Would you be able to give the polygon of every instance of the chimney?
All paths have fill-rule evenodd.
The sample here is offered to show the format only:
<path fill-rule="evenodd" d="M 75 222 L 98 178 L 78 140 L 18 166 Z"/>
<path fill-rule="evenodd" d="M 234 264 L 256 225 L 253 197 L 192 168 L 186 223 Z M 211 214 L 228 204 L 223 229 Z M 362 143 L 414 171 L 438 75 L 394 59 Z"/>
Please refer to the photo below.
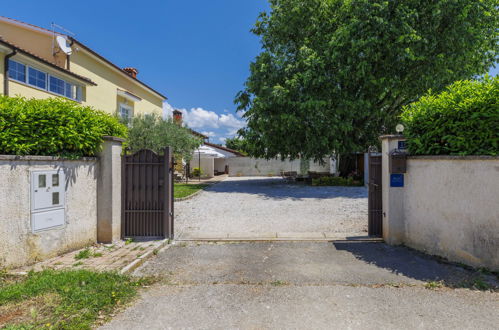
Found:
<path fill-rule="evenodd" d="M 173 111 L 173 121 L 179 125 L 181 126 L 182 124 L 182 112 L 176 109 L 174 110 Z"/>
<path fill-rule="evenodd" d="M 136 68 L 130 67 L 125 67 L 127 68 L 123 68 L 124 73 L 125 72 L 134 78 L 136 78 L 138 73 L 138 70 Z"/>

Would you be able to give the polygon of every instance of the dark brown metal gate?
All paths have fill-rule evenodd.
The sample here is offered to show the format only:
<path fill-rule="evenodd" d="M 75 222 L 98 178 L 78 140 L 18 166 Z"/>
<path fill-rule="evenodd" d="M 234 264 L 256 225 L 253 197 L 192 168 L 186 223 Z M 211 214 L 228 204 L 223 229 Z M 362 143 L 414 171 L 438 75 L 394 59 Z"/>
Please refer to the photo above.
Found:
<path fill-rule="evenodd" d="M 369 163 L 368 208 L 368 234 L 371 236 L 382 236 L 382 223 L 383 219 L 382 200 L 382 176 L 381 178 L 382 170 L 382 157 L 380 156 L 369 155 Z"/>
<path fill-rule="evenodd" d="M 122 238 L 134 238 L 138 239 L 145 238 L 151 239 L 156 238 L 173 238 L 174 233 L 173 214 L 174 209 L 173 200 L 173 158 L 171 148 L 166 147 L 163 155 L 159 155 L 152 151 L 144 149 L 130 155 L 122 155 Z"/>

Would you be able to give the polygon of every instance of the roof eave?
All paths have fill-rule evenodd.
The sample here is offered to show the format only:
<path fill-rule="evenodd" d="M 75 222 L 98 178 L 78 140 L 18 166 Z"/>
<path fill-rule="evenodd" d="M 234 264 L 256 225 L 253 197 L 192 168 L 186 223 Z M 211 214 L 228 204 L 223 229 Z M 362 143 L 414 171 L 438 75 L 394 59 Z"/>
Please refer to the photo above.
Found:
<path fill-rule="evenodd" d="M 126 77 L 137 83 L 141 85 L 158 96 L 159 96 L 165 100 L 169 99 L 164 95 L 149 86 L 140 80 L 131 76 L 115 64 L 110 61 L 84 44 L 76 39 L 72 37 L 69 36 L 68 38 L 75 43 L 77 43 L 80 47 L 106 64 L 117 70 Z"/>

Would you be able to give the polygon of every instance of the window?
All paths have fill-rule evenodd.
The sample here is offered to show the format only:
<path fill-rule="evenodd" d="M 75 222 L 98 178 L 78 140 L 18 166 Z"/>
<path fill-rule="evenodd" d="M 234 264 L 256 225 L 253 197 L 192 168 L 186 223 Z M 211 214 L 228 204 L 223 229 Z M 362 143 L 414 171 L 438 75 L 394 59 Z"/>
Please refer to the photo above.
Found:
<path fill-rule="evenodd" d="M 26 82 L 26 67 L 25 65 L 15 61 L 9 59 L 9 70 L 8 72 L 9 78 L 23 82 Z"/>
<path fill-rule="evenodd" d="M 44 174 L 38 176 L 38 187 L 41 188 L 45 188 L 46 186 L 46 175 Z"/>
<path fill-rule="evenodd" d="M 59 186 L 59 174 L 52 174 L 52 186 Z"/>
<path fill-rule="evenodd" d="M 37 88 L 50 91 L 51 92 L 74 100 L 81 101 L 83 93 L 82 87 L 73 84 L 32 67 L 9 59 L 9 64 L 8 77 L 19 82 L 26 83 Z"/>
<path fill-rule="evenodd" d="M 28 70 L 28 82 L 29 84 L 42 89 L 46 89 L 46 84 L 47 74 L 44 72 L 38 70 L 31 67 L 29 67 Z"/>
<path fill-rule="evenodd" d="M 131 118 L 132 111 L 131 107 L 124 104 L 120 104 L 119 107 L 119 113 L 121 118 L 127 122 L 129 122 Z"/>

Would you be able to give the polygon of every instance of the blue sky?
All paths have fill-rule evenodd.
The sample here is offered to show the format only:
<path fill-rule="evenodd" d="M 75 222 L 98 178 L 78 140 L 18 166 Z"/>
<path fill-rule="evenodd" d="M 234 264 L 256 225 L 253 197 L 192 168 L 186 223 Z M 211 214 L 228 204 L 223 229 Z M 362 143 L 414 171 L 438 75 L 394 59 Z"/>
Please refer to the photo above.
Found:
<path fill-rule="evenodd" d="M 224 138 L 232 136 L 244 123 L 236 112 L 233 100 L 236 93 L 241 89 L 249 71 L 249 64 L 260 51 L 259 39 L 249 32 L 261 11 L 268 10 L 267 0 L 174 0 L 98 0 L 73 1 L 61 0 L 16 0 L 3 7 L 1 15 L 17 19 L 47 28 L 54 22 L 75 33 L 77 38 L 120 67 L 132 66 L 139 70 L 139 78 L 168 97 L 168 106 L 183 110 L 185 120 L 191 128 L 209 135 L 212 142 L 222 143 Z M 495 75 L 499 73 L 497 68 L 491 72 Z"/>

